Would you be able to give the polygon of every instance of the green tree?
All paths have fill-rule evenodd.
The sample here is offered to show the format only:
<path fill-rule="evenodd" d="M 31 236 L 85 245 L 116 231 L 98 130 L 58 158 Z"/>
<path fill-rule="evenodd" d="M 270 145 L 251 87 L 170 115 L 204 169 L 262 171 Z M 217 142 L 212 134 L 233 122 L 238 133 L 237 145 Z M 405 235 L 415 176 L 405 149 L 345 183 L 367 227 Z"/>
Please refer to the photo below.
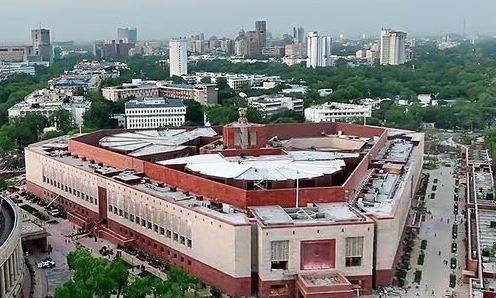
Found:
<path fill-rule="evenodd" d="M 65 132 L 69 131 L 72 127 L 72 117 L 69 111 L 68 111 L 64 109 L 60 109 L 60 110 L 55 111 L 49 120 L 51 124 L 51 125 L 55 125 L 56 122 L 57 124 L 57 129 L 63 132 Z"/>
<path fill-rule="evenodd" d="M 204 120 L 204 114 L 203 107 L 197 102 L 191 99 L 190 99 L 182 101 L 186 107 L 186 113 L 185 118 L 187 126 L 188 125 L 202 125 Z"/>

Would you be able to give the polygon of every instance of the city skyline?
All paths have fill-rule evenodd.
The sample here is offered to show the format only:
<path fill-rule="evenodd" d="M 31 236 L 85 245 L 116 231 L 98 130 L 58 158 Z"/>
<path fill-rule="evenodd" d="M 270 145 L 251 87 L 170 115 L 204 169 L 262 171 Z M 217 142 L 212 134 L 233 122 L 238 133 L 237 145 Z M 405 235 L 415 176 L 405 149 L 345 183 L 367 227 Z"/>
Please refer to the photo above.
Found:
<path fill-rule="evenodd" d="M 302 27 L 309 31 L 318 31 L 325 35 L 337 36 L 343 34 L 350 37 L 371 36 L 378 36 L 381 27 L 391 27 L 408 32 L 409 36 L 452 33 L 462 33 L 465 18 L 467 34 L 479 34 L 488 35 L 496 33 L 490 12 L 496 8 L 495 4 L 488 0 L 477 0 L 477 5 L 462 0 L 429 2 L 425 0 L 421 0 L 400 5 L 389 0 L 382 0 L 371 2 L 362 0 L 351 3 L 340 1 L 333 3 L 316 0 L 305 3 L 306 7 L 320 7 L 314 10 L 291 6 L 287 8 L 281 0 L 266 2 L 260 0 L 238 3 L 235 12 L 228 4 L 227 0 L 217 0 L 201 1 L 191 0 L 162 2 L 157 0 L 149 0 L 146 5 L 140 6 L 142 14 L 136 15 L 137 3 L 127 0 L 109 0 L 106 6 L 99 6 L 97 0 L 74 1 L 70 3 L 60 0 L 52 0 L 50 5 L 25 0 L 2 3 L 4 9 L 0 12 L 0 29 L 1 43 L 11 42 L 22 43 L 29 41 L 28 31 L 39 26 L 53 30 L 52 40 L 92 41 L 96 39 L 116 39 L 116 27 L 137 27 L 141 40 L 162 40 L 204 32 L 206 36 L 212 35 L 234 37 L 241 28 L 249 29 L 256 20 L 267 20 L 267 30 L 277 37 L 285 33 L 291 34 L 293 26 Z M 181 13 L 166 13 L 170 11 L 188 11 L 188 22 L 184 21 Z M 61 14 L 57 11 L 79 11 L 78 15 Z M 448 6 L 449 14 L 441 14 Z M 205 14 L 205 10 L 216 13 Z"/>

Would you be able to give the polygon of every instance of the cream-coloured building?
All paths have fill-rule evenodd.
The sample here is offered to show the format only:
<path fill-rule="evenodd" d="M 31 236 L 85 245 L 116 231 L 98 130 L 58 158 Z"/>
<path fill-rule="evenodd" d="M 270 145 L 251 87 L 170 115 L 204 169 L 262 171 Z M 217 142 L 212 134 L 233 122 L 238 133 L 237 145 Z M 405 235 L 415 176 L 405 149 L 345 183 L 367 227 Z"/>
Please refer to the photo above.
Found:
<path fill-rule="evenodd" d="M 25 149 L 27 191 L 47 200 L 56 199 L 56 204 L 67 211 L 69 219 L 86 228 L 96 228 L 98 235 L 120 245 L 136 247 L 170 264 L 178 266 L 231 295 L 269 297 L 284 295 L 288 297 L 310 297 L 320 289 L 331 296 L 339 292 L 344 297 L 353 297 L 353 293 L 370 294 L 373 287 L 391 285 L 409 209 L 422 170 L 424 141 L 421 133 L 342 123 L 244 125 L 242 112 L 239 121 L 224 127 L 222 136 L 213 128 L 173 128 L 160 130 L 102 131 L 69 139 L 65 137 L 34 144 Z M 251 147 L 242 151 L 232 148 L 242 142 L 243 132 L 247 132 L 246 139 Z M 354 172 L 349 176 L 342 178 L 345 170 Z M 351 159 L 359 164 L 349 166 Z M 245 154 L 251 150 L 257 154 Z"/>
<path fill-rule="evenodd" d="M 2 229 L 0 229 L 0 297 L 5 298 L 13 298 L 18 296 L 21 291 L 23 278 L 26 273 L 25 271 L 24 260 L 21 243 L 21 236 L 22 230 L 21 226 L 22 222 L 18 207 L 8 198 L 0 196 L 0 221 L 2 224 Z"/>
<path fill-rule="evenodd" d="M 142 81 L 141 79 L 137 79 L 132 81 L 132 83 L 126 83 L 121 86 L 110 87 L 102 88 L 102 94 L 105 99 L 112 101 L 117 101 L 124 100 L 131 97 L 142 98 L 146 97 L 148 98 L 159 97 L 159 94 L 157 86 L 156 81 Z"/>

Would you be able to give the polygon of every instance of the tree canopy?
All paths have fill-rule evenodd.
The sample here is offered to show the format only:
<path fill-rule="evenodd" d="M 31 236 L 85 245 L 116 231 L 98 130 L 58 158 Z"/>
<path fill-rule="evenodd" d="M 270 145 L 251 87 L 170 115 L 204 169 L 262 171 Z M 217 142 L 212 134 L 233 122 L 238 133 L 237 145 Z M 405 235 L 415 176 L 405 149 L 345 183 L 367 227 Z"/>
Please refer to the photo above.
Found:
<path fill-rule="evenodd" d="M 167 281 L 163 281 L 156 277 L 149 274 L 133 277 L 129 273 L 130 265 L 120 259 L 110 260 L 99 257 L 94 257 L 88 249 L 80 247 L 70 253 L 67 258 L 69 268 L 73 273 L 72 279 L 60 287 L 55 290 L 55 298 L 85 298 L 90 297 L 107 298 L 114 297 L 139 298 L 157 297 L 172 298 L 191 297 L 187 294 L 191 289 L 198 290 L 205 289 L 205 285 L 197 279 L 189 275 L 179 268 L 171 267 L 167 270 Z"/>

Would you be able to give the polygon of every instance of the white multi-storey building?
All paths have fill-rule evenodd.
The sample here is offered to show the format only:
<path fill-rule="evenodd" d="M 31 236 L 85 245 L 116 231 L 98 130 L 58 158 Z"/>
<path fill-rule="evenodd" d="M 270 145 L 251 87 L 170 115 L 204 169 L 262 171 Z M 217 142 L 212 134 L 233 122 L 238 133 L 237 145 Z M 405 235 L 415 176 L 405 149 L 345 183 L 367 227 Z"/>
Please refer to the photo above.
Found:
<path fill-rule="evenodd" d="M 331 50 L 332 38 L 328 36 L 319 36 L 317 32 L 310 32 L 307 39 L 307 68 L 326 67 L 332 65 Z"/>
<path fill-rule="evenodd" d="M 169 41 L 169 50 L 170 76 L 179 76 L 187 74 L 187 52 L 188 44 L 186 39 L 173 39 Z"/>
<path fill-rule="evenodd" d="M 279 113 L 286 109 L 295 111 L 296 112 L 303 112 L 303 99 L 299 99 L 291 97 L 285 96 L 277 96 L 273 97 L 266 95 L 261 96 L 253 97 L 248 98 L 248 104 L 253 107 L 257 108 L 263 111 L 267 116 L 271 116 L 275 114 Z"/>
<path fill-rule="evenodd" d="M 407 33 L 398 31 L 394 31 L 390 29 L 381 29 L 380 44 L 380 65 L 398 65 L 406 63 L 406 49 L 405 45 Z"/>
<path fill-rule="evenodd" d="M 139 99 L 131 100 L 125 103 L 126 129 L 147 129 L 171 126 L 177 127 L 184 125 L 185 122 L 186 108 L 180 99 L 150 98 Z"/>
<path fill-rule="evenodd" d="M 358 118 L 364 118 L 371 117 L 372 111 L 372 107 L 370 106 L 342 103 L 333 102 L 329 102 L 322 105 L 318 105 L 306 108 L 304 112 L 306 121 L 316 122 L 333 122 L 337 120 L 342 120 L 346 121 Z"/>
<path fill-rule="evenodd" d="M 53 90 L 45 89 L 34 91 L 34 92 L 25 97 L 23 101 L 16 104 L 8 109 L 8 113 L 9 119 L 12 119 L 29 115 L 41 115 L 50 119 L 56 111 L 65 110 L 69 112 L 71 116 L 73 124 L 78 125 L 84 122 L 84 114 L 91 107 L 91 102 L 86 100 L 83 96 L 74 96 L 72 90 L 68 89 L 57 89 Z"/>

